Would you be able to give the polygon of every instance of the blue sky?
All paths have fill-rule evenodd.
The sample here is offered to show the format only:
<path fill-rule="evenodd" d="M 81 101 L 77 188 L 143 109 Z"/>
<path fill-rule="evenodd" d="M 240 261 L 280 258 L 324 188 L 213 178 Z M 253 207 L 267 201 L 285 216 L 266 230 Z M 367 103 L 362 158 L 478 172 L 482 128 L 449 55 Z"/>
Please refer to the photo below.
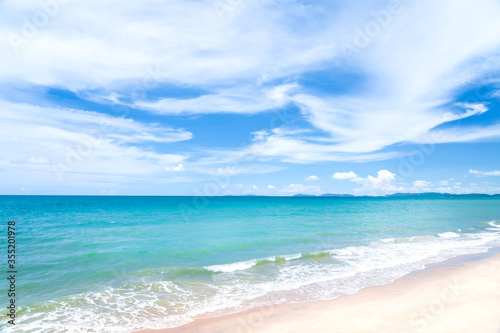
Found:
<path fill-rule="evenodd" d="M 126 1 L 109 0 L 87 1 L 46 0 L 29 2 L 6 0 L 0 2 L 0 55 L 0 194 L 238 195 L 243 194 L 281 195 L 335 193 L 379 195 L 401 192 L 500 193 L 500 2 L 495 0 L 463 1 L 306 1 L 292 0 Z"/>

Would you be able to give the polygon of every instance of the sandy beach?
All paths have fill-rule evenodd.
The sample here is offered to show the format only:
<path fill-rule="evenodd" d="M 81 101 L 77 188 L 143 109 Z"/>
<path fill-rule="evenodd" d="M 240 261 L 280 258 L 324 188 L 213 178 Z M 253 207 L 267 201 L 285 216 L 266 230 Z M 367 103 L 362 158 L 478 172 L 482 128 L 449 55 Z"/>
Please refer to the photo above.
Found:
<path fill-rule="evenodd" d="M 340 332 L 344 333 L 355 332 L 411 333 L 415 332 L 467 332 L 496 333 L 500 331 L 500 253 L 483 259 L 450 266 L 431 268 L 403 277 L 389 284 L 362 289 L 357 293 L 332 300 L 280 305 L 257 308 L 240 313 L 211 318 L 203 318 L 181 327 L 162 330 L 144 330 L 140 333 L 185 333 L 189 332 L 218 333 L 251 333 Z"/>

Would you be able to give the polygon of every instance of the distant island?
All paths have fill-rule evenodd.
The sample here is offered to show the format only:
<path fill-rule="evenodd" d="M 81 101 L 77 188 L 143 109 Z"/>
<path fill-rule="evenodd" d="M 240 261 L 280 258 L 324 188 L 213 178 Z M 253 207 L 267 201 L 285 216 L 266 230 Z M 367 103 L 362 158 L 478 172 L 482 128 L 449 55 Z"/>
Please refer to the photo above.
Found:
<path fill-rule="evenodd" d="M 319 196 L 324 197 L 354 197 L 354 195 L 348 194 L 340 194 L 324 193 L 326 194 L 322 194 Z"/>
<path fill-rule="evenodd" d="M 425 192 L 423 193 L 396 193 L 388 195 L 380 196 L 370 196 L 364 195 L 360 196 L 356 196 L 349 194 L 335 194 L 327 193 L 319 195 L 303 194 L 297 194 L 293 197 L 500 197 L 500 194 L 491 194 L 493 195 L 480 193 L 460 194 L 443 193 L 433 192 Z"/>
<path fill-rule="evenodd" d="M 431 192 L 425 192 L 423 193 L 397 193 L 377 196 L 363 195 L 358 196 L 350 194 L 344 194 L 326 193 L 318 195 L 309 194 L 301 193 L 293 195 L 293 197 L 326 197 L 349 198 L 362 198 L 371 197 L 375 198 L 380 197 L 431 197 L 435 198 L 438 197 L 500 197 L 500 194 L 489 194 L 479 193 L 459 194 L 445 193 Z M 269 195 L 263 195 L 249 194 L 237 195 L 229 194 L 227 195 L 223 195 L 223 197 L 269 197 Z"/>

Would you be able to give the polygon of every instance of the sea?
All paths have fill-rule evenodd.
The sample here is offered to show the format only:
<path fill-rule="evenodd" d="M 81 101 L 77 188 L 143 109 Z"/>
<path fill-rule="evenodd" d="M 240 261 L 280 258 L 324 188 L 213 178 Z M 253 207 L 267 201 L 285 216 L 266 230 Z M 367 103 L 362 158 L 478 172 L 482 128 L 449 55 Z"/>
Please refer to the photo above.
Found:
<path fill-rule="evenodd" d="M 0 244 L 2 251 L 0 281 L 1 331 L 12 332 L 132 332 L 140 329 L 178 327 L 199 318 L 237 312 L 259 306 L 329 299 L 355 293 L 362 288 L 387 283 L 432 264 L 462 255 L 485 253 L 500 246 L 500 198 L 358 197 L 204 197 L 134 196 L 0 196 L 0 213 L 1 221 Z M 9 285 L 7 269 L 8 221 L 15 221 L 15 283 L 16 325 L 8 324 Z"/>

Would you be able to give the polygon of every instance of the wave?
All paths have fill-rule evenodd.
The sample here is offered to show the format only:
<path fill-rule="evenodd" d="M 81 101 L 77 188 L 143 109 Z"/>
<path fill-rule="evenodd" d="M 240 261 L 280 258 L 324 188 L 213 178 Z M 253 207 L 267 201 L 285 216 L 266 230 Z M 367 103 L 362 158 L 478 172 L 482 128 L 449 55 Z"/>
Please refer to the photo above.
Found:
<path fill-rule="evenodd" d="M 249 269 L 255 266 L 265 265 L 271 263 L 277 264 L 281 264 L 285 262 L 302 258 L 305 254 L 292 254 L 294 255 L 275 256 L 266 258 L 256 259 L 245 261 L 218 265 L 204 266 L 204 268 L 210 271 L 218 273 L 228 273 L 240 271 Z"/>
<path fill-rule="evenodd" d="M 446 232 L 442 233 L 438 233 L 438 236 L 444 238 L 455 238 L 460 237 L 460 235 L 454 232 Z"/>
<path fill-rule="evenodd" d="M 487 222 L 488 226 L 493 227 L 491 228 L 486 228 L 489 230 L 496 231 L 500 231 L 500 224 L 497 224 L 496 221 L 489 221 L 491 222 Z"/>
<path fill-rule="evenodd" d="M 243 270 L 245 270 L 252 267 L 256 265 L 258 260 L 257 259 L 253 259 L 253 260 L 228 264 L 216 265 L 208 266 L 204 266 L 204 268 L 211 271 L 216 272 L 228 273 Z"/>

